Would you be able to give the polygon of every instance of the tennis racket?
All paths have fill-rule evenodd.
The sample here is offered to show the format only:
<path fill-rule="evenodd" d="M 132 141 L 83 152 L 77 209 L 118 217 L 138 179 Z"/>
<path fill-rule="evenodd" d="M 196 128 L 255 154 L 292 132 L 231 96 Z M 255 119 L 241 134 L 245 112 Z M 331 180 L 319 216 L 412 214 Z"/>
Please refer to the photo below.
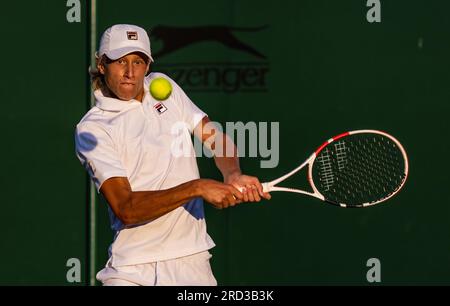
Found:
<path fill-rule="evenodd" d="M 375 130 L 356 130 L 338 135 L 323 143 L 303 164 L 277 179 L 262 184 L 264 192 L 282 191 L 305 194 L 342 207 L 365 207 L 374 205 L 385 201 L 397 194 L 404 185 L 408 174 L 408 161 L 406 153 L 399 141 L 387 133 Z M 307 178 L 313 192 L 292 188 L 276 186 L 281 182 L 290 177 L 305 167 L 307 166 Z"/>

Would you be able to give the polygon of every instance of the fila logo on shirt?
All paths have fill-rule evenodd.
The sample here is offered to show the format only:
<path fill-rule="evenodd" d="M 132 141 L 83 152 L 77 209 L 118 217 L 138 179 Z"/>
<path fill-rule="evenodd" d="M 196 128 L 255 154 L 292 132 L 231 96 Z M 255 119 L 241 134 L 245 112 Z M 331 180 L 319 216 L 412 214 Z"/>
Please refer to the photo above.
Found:
<path fill-rule="evenodd" d="M 159 102 L 155 104 L 154 107 L 159 114 L 165 113 L 164 112 L 168 109 L 161 103 Z"/>

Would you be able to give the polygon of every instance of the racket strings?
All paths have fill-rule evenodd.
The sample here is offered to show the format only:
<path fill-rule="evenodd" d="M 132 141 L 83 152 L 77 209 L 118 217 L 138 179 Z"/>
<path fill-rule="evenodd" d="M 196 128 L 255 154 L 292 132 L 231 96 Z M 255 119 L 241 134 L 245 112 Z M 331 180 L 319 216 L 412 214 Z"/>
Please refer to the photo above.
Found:
<path fill-rule="evenodd" d="M 330 155 L 331 154 L 329 149 L 328 148 L 324 148 L 323 153 L 317 159 L 318 163 L 320 164 L 321 172 L 321 181 L 322 185 L 327 192 L 334 183 L 334 177 L 332 165 L 332 161 Z"/>
<path fill-rule="evenodd" d="M 313 179 L 317 189 L 328 201 L 354 206 L 376 202 L 388 197 L 401 186 L 405 177 L 405 162 L 401 151 L 393 141 L 383 135 L 373 134 L 354 134 L 331 143 L 320 152 L 313 165 Z"/>

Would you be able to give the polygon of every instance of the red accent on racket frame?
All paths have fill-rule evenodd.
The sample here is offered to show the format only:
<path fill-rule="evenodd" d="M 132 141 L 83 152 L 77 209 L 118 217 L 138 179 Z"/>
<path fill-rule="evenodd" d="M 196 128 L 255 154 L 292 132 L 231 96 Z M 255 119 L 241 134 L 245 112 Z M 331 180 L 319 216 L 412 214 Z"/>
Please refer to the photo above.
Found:
<path fill-rule="evenodd" d="M 330 143 L 327 141 L 325 141 L 315 152 L 316 157 L 322 149 Z"/>
<path fill-rule="evenodd" d="M 334 141 L 341 138 L 349 135 L 350 134 L 349 132 L 345 132 L 345 133 L 340 134 L 334 137 L 333 136 L 333 141 Z"/>
<path fill-rule="evenodd" d="M 316 157 L 325 146 L 326 146 L 330 143 L 336 140 L 349 135 L 351 134 L 349 132 L 345 132 L 345 133 L 340 134 L 336 136 L 331 139 L 326 141 L 325 141 L 315 152 Z"/>

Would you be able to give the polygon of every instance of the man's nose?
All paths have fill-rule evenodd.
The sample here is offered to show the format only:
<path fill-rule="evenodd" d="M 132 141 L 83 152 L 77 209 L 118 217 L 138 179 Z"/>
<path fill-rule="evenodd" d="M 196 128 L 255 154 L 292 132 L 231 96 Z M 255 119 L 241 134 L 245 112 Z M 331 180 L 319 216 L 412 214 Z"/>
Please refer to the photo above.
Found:
<path fill-rule="evenodd" d="M 131 62 L 127 64 L 125 70 L 125 76 L 129 78 L 133 78 L 134 76 L 134 69 L 132 64 Z"/>

